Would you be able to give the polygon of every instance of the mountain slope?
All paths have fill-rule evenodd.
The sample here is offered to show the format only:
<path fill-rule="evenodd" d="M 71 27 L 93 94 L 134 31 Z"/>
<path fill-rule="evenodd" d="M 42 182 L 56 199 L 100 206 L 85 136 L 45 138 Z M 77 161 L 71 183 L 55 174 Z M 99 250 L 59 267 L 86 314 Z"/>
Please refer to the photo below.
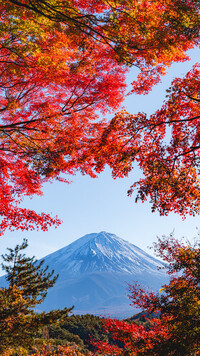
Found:
<path fill-rule="evenodd" d="M 128 283 L 132 283 L 137 280 L 143 285 L 155 290 L 159 289 L 161 285 L 165 283 L 167 278 L 163 270 L 158 271 L 158 267 L 163 267 L 162 263 L 146 253 L 141 249 L 111 233 L 103 232 L 86 235 L 67 246 L 46 257 L 45 262 L 59 274 L 59 278 L 54 288 L 50 290 L 42 308 L 46 310 L 53 308 L 75 305 L 74 313 L 81 313 L 108 314 L 112 316 L 131 316 L 136 310 L 129 306 L 129 300 L 127 296 L 127 291 Z"/>
<path fill-rule="evenodd" d="M 134 245 L 120 238 L 113 234 L 102 231 L 104 232 L 94 233 L 86 235 L 67 246 L 46 257 L 45 258 L 46 263 L 51 266 L 53 264 L 57 272 L 76 276 L 82 274 L 98 271 L 102 271 L 124 273 L 128 273 L 130 274 L 147 271 L 157 271 L 157 266 L 163 267 L 162 263 L 146 253 L 142 250 Z"/>
<path fill-rule="evenodd" d="M 158 290 L 167 280 L 166 274 L 162 269 L 158 271 L 157 267 L 163 268 L 163 264 L 134 245 L 112 234 L 104 232 L 88 234 L 84 236 L 67 246 L 45 257 L 45 262 L 51 271 L 53 269 L 60 275 L 54 287 L 49 290 L 46 299 L 39 307 L 39 311 L 43 310 L 47 311 L 52 309 L 75 306 L 74 313 L 81 314 L 89 313 L 100 315 L 108 315 L 116 317 L 128 317 L 139 311 L 129 306 L 129 300 L 127 296 L 127 291 L 128 283 L 133 283 L 136 281 L 154 290 Z M 5 277 L 0 277 L 0 285 L 4 286 L 5 281 Z"/>

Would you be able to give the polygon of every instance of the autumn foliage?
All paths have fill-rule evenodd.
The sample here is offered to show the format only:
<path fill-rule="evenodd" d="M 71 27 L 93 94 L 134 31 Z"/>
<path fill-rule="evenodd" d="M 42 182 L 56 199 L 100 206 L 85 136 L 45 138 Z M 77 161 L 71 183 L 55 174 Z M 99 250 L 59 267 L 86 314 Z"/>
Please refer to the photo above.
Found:
<path fill-rule="evenodd" d="M 199 175 L 200 143 L 199 121 L 200 117 L 200 99 L 199 64 L 195 65 L 183 79 L 177 78 L 172 82 L 162 107 L 149 117 L 144 113 L 130 114 L 120 108 L 126 93 L 126 75 L 133 66 L 138 72 L 137 80 L 132 81 L 131 94 L 148 94 L 167 72 L 167 68 L 175 62 L 183 62 L 189 59 L 187 51 L 199 45 L 199 0 L 119 0 L 115 1 L 95 0 L 0 0 L 1 35 L 0 42 L 0 236 L 8 229 L 32 230 L 38 227 L 46 231 L 50 225 L 60 225 L 60 219 L 44 213 L 39 214 L 21 206 L 24 196 L 41 195 L 43 184 L 54 179 L 66 181 L 62 174 L 72 175 L 79 171 L 94 177 L 109 164 L 114 178 L 127 176 L 136 163 L 144 175 L 130 187 L 129 195 L 136 191 L 135 201 L 151 199 L 152 211 L 158 210 L 162 216 L 172 211 L 182 215 L 199 213 L 200 195 Z M 130 286 L 130 298 L 132 303 L 150 312 L 161 311 L 161 318 L 152 320 L 147 331 L 145 326 L 109 320 L 105 324 L 106 330 L 112 333 L 114 344 L 99 344 L 99 350 L 109 355 L 190 355 L 199 351 L 200 326 L 199 321 L 199 246 L 185 246 L 172 238 L 160 240 L 155 247 L 160 256 L 169 263 L 170 283 L 164 286 L 161 294 L 146 292 L 138 285 Z M 23 325 L 36 326 L 31 318 L 36 316 L 30 310 L 30 305 L 34 306 L 37 298 L 32 300 L 24 298 L 22 285 L 15 284 L 6 289 L 1 289 L 1 332 L 5 337 L 4 350 L 9 335 L 14 334 L 11 343 L 20 342 L 15 336 L 17 322 L 22 326 L 21 339 L 27 335 L 23 331 Z M 59 348 L 58 353 L 71 355 L 71 350 Z M 113 114 L 113 120 L 102 119 L 108 112 Z M 44 355 L 51 355 L 51 349 L 42 351 Z M 46 320 L 40 320 L 41 325 L 45 325 Z M 50 313 L 46 319 L 53 317 Z"/>
<path fill-rule="evenodd" d="M 141 286 L 136 283 L 129 286 L 129 297 L 132 305 L 146 311 L 150 314 L 154 312 L 158 313 L 159 318 L 150 319 L 148 325 L 139 325 L 135 323 L 108 319 L 105 324 L 105 332 L 111 333 L 114 343 L 97 343 L 98 353 L 109 355 L 135 355 L 168 356 L 173 355 L 180 356 L 199 355 L 200 351 L 200 265 L 199 261 L 200 255 L 200 247 L 198 242 L 194 246 L 182 243 L 171 237 L 160 239 L 154 246 L 159 256 L 163 258 L 167 265 L 168 272 L 170 276 L 170 280 L 169 284 L 163 285 L 162 289 L 157 294 L 153 292 L 144 290 Z"/>
<path fill-rule="evenodd" d="M 97 170 L 101 171 L 106 163 L 109 164 L 112 169 L 114 177 L 122 177 L 130 172 L 133 168 L 135 162 L 141 169 L 143 177 L 132 185 L 128 193 L 130 195 L 135 191 L 137 191 L 135 200 L 146 201 L 149 197 L 152 204 L 152 211 L 158 210 L 161 215 L 167 215 L 171 210 L 183 216 L 187 214 L 194 215 L 199 213 L 200 196 L 199 183 L 199 173 L 200 137 L 199 127 L 200 111 L 200 84 L 199 80 L 200 72 L 199 64 L 196 64 L 190 72 L 182 79 L 178 78 L 173 81 L 171 86 L 168 90 L 167 100 L 159 110 L 148 118 L 145 113 L 140 113 L 133 115 L 128 113 L 124 110 L 116 114 L 107 127 L 104 132 L 95 153 L 97 158 L 96 163 Z M 98 158 L 97 150 L 102 153 Z"/>
<path fill-rule="evenodd" d="M 53 346 L 50 344 L 45 345 L 41 350 L 37 351 L 36 351 L 32 354 L 28 354 L 31 356 L 84 356 L 84 354 L 80 351 L 76 345 L 70 345 L 60 346 L 62 345 L 57 346 Z"/>
<path fill-rule="evenodd" d="M 19 204 L 24 195 L 42 194 L 41 187 L 44 182 L 53 178 L 58 178 L 61 171 L 72 175 L 77 169 L 90 174 L 89 167 L 79 159 L 81 151 L 89 144 L 89 140 L 97 135 L 100 124 L 94 123 L 98 119 L 97 110 L 105 111 L 117 108 L 124 96 L 125 83 L 124 68 L 116 62 L 109 53 L 110 49 L 89 38 L 82 31 L 61 22 L 55 23 L 42 15 L 12 3 L 2 1 L 1 6 L 2 29 L 0 66 L 1 76 L 1 86 L 0 90 L 1 104 L 1 123 L 0 127 L 1 137 L 1 184 L 1 233 L 7 228 L 31 229 L 36 226 L 40 226 L 45 230 L 50 224 L 59 224 L 59 221 L 46 214 L 39 215 L 32 211 L 20 208 Z"/>
<path fill-rule="evenodd" d="M 126 87 L 126 74 L 132 65 L 138 69 L 138 79 L 132 83 L 132 92 L 137 94 L 148 93 L 166 72 L 168 66 L 175 62 L 188 60 L 186 51 L 199 44 L 199 1 L 146 0 L 138 1 L 69 1 L 65 0 L 31 1 L 6 0 L 0 1 L 1 27 L 0 50 L 0 148 L 1 152 L 0 163 L 1 170 L 0 181 L 0 230 L 2 235 L 6 229 L 32 229 L 41 227 L 45 231 L 51 224 L 58 225 L 61 221 L 47 214 L 42 214 L 20 207 L 23 196 L 42 195 L 42 186 L 44 182 L 54 179 L 64 180 L 61 173 L 74 174 L 78 171 L 93 177 L 108 163 L 113 168 L 114 176 L 125 176 L 131 168 L 132 162 L 136 159 L 144 172 L 145 178 L 138 183 L 139 189 L 138 198 L 145 200 L 149 195 L 153 202 L 153 209 L 158 209 L 162 213 L 172 210 L 181 213 L 196 213 L 199 199 L 197 173 L 198 151 L 198 129 L 195 134 L 193 128 L 197 127 L 198 117 L 198 82 L 196 76 L 197 68 L 184 79 L 187 83 L 182 93 L 183 83 L 178 80 L 173 83 L 171 98 L 160 111 L 147 120 L 145 114 L 129 115 L 125 112 L 119 112 L 110 123 L 99 117 L 99 113 L 103 114 L 118 110 L 124 98 Z M 166 124 L 173 125 L 174 131 L 172 142 L 168 148 L 162 146 Z M 182 102 L 190 103 L 188 109 L 184 109 Z M 185 128 L 191 133 L 187 139 Z M 154 165 L 148 164 L 154 156 Z M 183 135 L 177 140 L 180 131 Z M 192 85 L 196 78 L 195 89 Z"/>

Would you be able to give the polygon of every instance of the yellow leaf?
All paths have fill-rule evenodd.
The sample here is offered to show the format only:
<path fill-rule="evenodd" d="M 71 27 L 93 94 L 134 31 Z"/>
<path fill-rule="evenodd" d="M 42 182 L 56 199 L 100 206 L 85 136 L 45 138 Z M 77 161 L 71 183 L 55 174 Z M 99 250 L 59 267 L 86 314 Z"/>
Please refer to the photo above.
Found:
<path fill-rule="evenodd" d="M 165 291 L 165 288 L 161 288 L 159 291 L 160 294 L 164 289 Z"/>

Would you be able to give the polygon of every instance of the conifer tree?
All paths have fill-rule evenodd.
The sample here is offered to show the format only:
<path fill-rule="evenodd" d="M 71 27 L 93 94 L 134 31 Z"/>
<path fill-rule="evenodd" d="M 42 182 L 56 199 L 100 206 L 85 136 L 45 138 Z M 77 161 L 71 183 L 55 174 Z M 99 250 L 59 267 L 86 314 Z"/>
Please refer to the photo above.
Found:
<path fill-rule="evenodd" d="M 46 313 L 44 312 L 38 313 L 35 309 L 36 305 L 41 304 L 45 298 L 49 288 L 53 287 L 59 275 L 54 275 L 54 271 L 48 272 L 48 266 L 43 268 L 44 260 L 39 262 L 33 257 L 27 257 L 24 253 L 20 253 L 28 246 L 27 240 L 24 238 L 22 245 L 17 245 L 14 249 L 8 248 L 9 253 L 2 256 L 4 263 L 2 263 L 3 270 L 7 272 L 6 279 L 8 283 L 8 286 L 0 289 L 0 337 L 1 341 L 0 346 L 0 354 L 3 354 L 5 350 L 11 349 L 20 346 L 27 348 L 30 347 L 34 340 L 34 336 L 39 329 L 47 325 L 65 320 L 72 308 L 65 308 L 61 310 L 54 310 Z"/>

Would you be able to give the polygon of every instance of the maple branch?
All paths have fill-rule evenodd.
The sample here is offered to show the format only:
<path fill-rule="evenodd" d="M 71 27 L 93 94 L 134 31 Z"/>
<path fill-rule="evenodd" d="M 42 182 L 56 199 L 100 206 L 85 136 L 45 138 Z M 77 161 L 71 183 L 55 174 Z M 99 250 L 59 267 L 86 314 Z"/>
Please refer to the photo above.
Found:
<path fill-rule="evenodd" d="M 196 152 L 195 151 L 200 149 L 200 144 L 199 146 L 195 146 L 191 147 L 188 151 L 181 153 L 176 156 L 175 155 L 174 161 L 175 161 L 180 157 L 188 154 L 192 152 Z"/>
<path fill-rule="evenodd" d="M 136 20 L 136 18 L 131 15 L 129 14 L 131 13 L 129 13 L 123 9 L 120 9 L 119 7 L 111 5 L 109 1 L 107 0 L 104 1 L 109 5 L 109 6 L 112 10 L 117 11 L 121 13 L 125 14 L 132 20 L 136 23 L 140 25 L 141 28 L 144 28 L 143 22 L 138 20 Z"/>
<path fill-rule="evenodd" d="M 20 125 L 24 125 L 26 130 L 27 129 L 28 129 L 26 126 L 27 125 L 40 121 L 44 121 L 46 119 L 37 118 L 39 119 L 34 119 L 30 121 L 30 120 L 25 121 L 21 122 L 19 122 L 11 124 L 4 125 L 0 125 L 0 130 L 4 131 L 5 130 L 10 128 L 14 128 L 20 126 Z M 21 126 L 20 129 L 22 129 Z M 30 127 L 29 130 L 30 129 L 31 129 Z"/>
<path fill-rule="evenodd" d="M 45 13 L 40 10 L 30 1 L 29 2 L 32 6 L 22 3 L 16 0 L 9 0 L 10 2 L 14 4 L 28 9 L 46 17 L 51 20 L 58 21 L 60 21 L 63 17 L 67 19 L 68 20 L 70 20 L 80 26 L 77 27 L 83 32 L 83 33 L 91 35 L 90 33 L 86 32 L 82 29 L 82 25 L 99 36 L 103 39 L 108 39 L 98 31 L 91 26 L 90 26 L 86 23 L 81 22 L 76 19 L 79 18 L 84 18 L 86 17 L 90 19 L 92 16 L 94 20 L 95 19 L 97 18 L 89 14 L 88 16 L 77 13 L 80 15 L 76 17 L 77 18 L 73 17 L 67 16 L 67 15 L 57 10 L 56 9 L 55 7 L 51 7 L 49 4 L 44 1 L 40 1 L 40 3 L 38 3 L 38 5 L 45 4 L 49 9 L 54 11 L 56 14 L 60 16 L 60 18 L 58 18 L 54 16 L 49 15 Z M 113 41 L 113 39 L 109 38 L 110 41 Z M 95 22 L 96 21 L 93 21 L 93 25 Z M 73 9 L 74 11 L 76 10 L 74 9 Z M 78 12 L 77 9 L 76 12 Z"/>
<path fill-rule="evenodd" d="M 24 86 L 20 92 L 17 98 L 18 101 L 22 100 L 25 96 L 26 96 L 32 91 L 39 86 L 36 83 L 31 86 L 30 88 L 25 91 L 25 90 L 27 86 L 30 82 L 31 81 L 26 81 L 28 82 L 24 82 Z M 25 103 L 28 102 L 29 99 L 27 97 L 27 101 L 26 99 Z"/>
<path fill-rule="evenodd" d="M 63 107 L 61 111 L 62 111 L 64 114 L 67 109 L 67 106 L 70 102 L 74 95 L 77 88 L 77 85 L 75 85 L 73 90 L 72 91 L 70 96 Z"/>
<path fill-rule="evenodd" d="M 81 95 L 77 95 L 76 99 L 74 99 L 74 100 L 70 107 L 68 109 L 67 106 L 67 105 L 70 101 L 75 93 L 77 86 L 75 86 L 75 87 L 72 94 L 69 99 L 62 109 L 63 114 L 66 110 L 71 110 L 69 109 L 73 108 L 78 101 L 79 100 L 83 97 L 89 87 L 90 84 L 95 80 L 95 76 L 94 76 L 85 87 L 83 90 Z M 83 110 L 89 106 L 90 106 L 94 103 L 94 99 L 92 102 L 93 103 L 90 103 L 83 108 L 78 109 L 73 112 L 77 112 Z M 70 112 L 69 111 L 65 114 L 70 114 Z M 63 110 L 64 107 L 67 109 L 65 109 Z M 98 95 L 94 96 L 97 97 L 97 96 Z"/>
<path fill-rule="evenodd" d="M 37 143 L 36 145 L 36 140 L 34 139 L 30 136 L 29 136 L 23 132 L 24 131 L 19 130 L 19 133 L 26 138 L 29 142 L 33 144 L 42 152 L 43 152 L 43 150 Z M 41 141 L 43 140 L 39 140 L 37 141 Z"/>
<path fill-rule="evenodd" d="M 184 122 L 188 122 L 193 121 L 200 118 L 200 115 L 197 116 L 192 118 L 185 119 L 175 120 L 167 121 L 163 121 L 159 123 L 151 124 L 146 125 L 138 129 L 139 130 L 143 130 L 145 128 L 152 127 L 152 129 L 150 130 L 152 130 L 156 127 L 166 124 L 177 123 Z"/>
<path fill-rule="evenodd" d="M 0 63 L 4 64 L 3 63 L 15 65 L 19 67 L 27 67 L 27 65 L 23 65 L 14 61 L 4 60 L 0 60 Z"/>
<path fill-rule="evenodd" d="M 122 40 L 116 39 L 107 35 L 105 35 L 97 29 L 97 25 L 100 30 L 104 30 L 104 27 L 100 25 L 100 20 L 96 16 L 92 15 L 84 15 L 79 13 L 78 10 L 73 9 L 74 12 L 78 13 L 79 16 L 74 17 L 63 13 L 58 10 L 54 7 L 50 6 L 47 2 L 43 1 L 38 2 L 38 5 L 44 4 L 47 8 L 56 13 L 59 17 L 49 14 L 49 15 L 40 10 L 29 0 L 30 6 L 26 4 L 20 2 L 16 0 L 8 0 L 14 4 L 26 8 L 48 18 L 53 21 L 62 21 L 63 23 L 63 18 L 68 21 L 74 23 L 77 28 L 83 33 L 92 37 L 97 41 L 103 40 L 116 54 L 123 61 L 131 66 L 135 66 L 132 61 L 128 60 L 124 55 L 118 53 L 118 49 L 114 47 L 119 45 L 119 42 L 122 46 L 124 43 Z M 135 45 L 130 47 L 138 51 L 145 50 Z M 85 18 L 89 20 L 90 24 L 84 21 L 84 22 L 78 19 L 85 19 Z M 45 8 L 43 7 L 43 8 L 45 12 Z M 114 44 L 115 46 L 111 45 Z"/>
<path fill-rule="evenodd" d="M 13 139 L 11 135 L 7 132 L 5 131 L 6 132 L 3 131 L 5 135 L 9 137 L 17 146 L 21 148 L 24 153 L 26 153 L 26 150 L 19 144 L 21 143 L 19 143 Z"/>
<path fill-rule="evenodd" d="M 18 56 L 18 57 L 26 64 L 24 65 L 28 67 L 27 60 L 28 57 L 27 56 L 28 54 L 26 53 L 26 57 L 24 57 L 23 53 L 19 53 L 19 52 L 16 48 L 12 48 L 5 45 L 4 46 L 2 45 L 0 49 L 5 49 L 14 54 Z M 16 63 L 16 65 L 20 65 L 19 64 L 15 62 L 10 62 L 12 63 Z M 14 40 L 10 41 L 13 42 L 14 42 Z M 18 46 L 18 43 L 15 44 Z M 8 57 L 10 56 L 8 55 L 7 55 Z M 1 56 L 4 57 L 6 56 Z"/>
<path fill-rule="evenodd" d="M 185 94 L 186 96 L 192 100 L 199 102 L 200 102 L 200 99 L 194 98 L 187 94 Z"/>

